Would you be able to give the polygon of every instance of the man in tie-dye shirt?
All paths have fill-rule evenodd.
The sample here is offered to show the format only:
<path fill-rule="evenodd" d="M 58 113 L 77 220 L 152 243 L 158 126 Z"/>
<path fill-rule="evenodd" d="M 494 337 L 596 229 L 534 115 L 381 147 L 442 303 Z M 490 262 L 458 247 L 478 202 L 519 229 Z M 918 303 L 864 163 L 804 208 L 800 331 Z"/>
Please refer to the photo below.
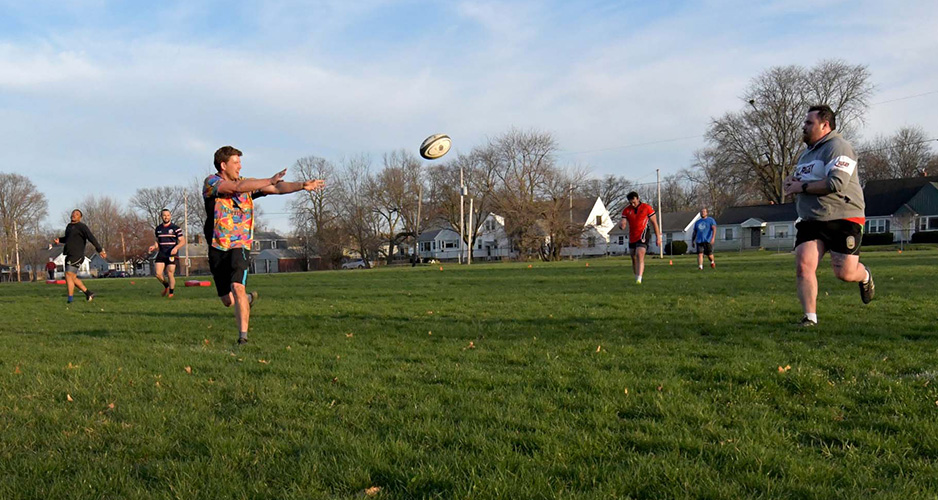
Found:
<path fill-rule="evenodd" d="M 246 343 L 249 324 L 250 307 L 257 298 L 257 292 L 246 293 L 245 288 L 254 229 L 254 199 L 271 194 L 286 194 L 303 190 L 310 191 L 324 188 L 324 180 L 310 180 L 298 182 L 283 182 L 286 168 L 266 180 L 240 177 L 242 152 L 231 146 L 224 146 L 215 152 L 214 163 L 217 173 L 206 178 L 203 185 L 203 197 L 205 202 L 206 218 L 204 229 L 206 240 L 209 244 L 209 263 L 215 282 L 217 292 L 223 304 L 227 307 L 235 304 L 235 314 L 239 333 L 238 344 Z"/>

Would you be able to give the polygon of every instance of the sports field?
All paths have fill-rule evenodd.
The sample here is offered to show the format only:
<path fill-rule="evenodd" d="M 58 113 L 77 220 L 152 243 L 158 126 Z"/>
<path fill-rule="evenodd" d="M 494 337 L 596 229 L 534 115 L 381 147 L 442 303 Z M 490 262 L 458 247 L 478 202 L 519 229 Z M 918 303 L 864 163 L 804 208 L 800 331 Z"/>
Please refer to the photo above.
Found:
<path fill-rule="evenodd" d="M 379 269 L 250 277 L 248 288 L 258 290 L 249 344 L 238 349 L 231 311 L 220 306 L 212 288 L 178 288 L 175 299 L 162 299 L 156 279 L 88 280 L 98 298 L 66 307 L 63 286 L 6 283 L 0 287 L 0 498 L 559 498 L 786 498 L 931 498 L 938 490 L 938 250 L 864 253 L 876 279 L 876 300 L 863 307 L 856 285 L 835 281 L 826 258 L 820 275 L 819 327 L 800 330 L 791 254 L 717 254 L 718 269 L 697 271 L 695 257 L 649 262 L 643 286 L 634 285 L 627 258 L 564 262 Z"/>

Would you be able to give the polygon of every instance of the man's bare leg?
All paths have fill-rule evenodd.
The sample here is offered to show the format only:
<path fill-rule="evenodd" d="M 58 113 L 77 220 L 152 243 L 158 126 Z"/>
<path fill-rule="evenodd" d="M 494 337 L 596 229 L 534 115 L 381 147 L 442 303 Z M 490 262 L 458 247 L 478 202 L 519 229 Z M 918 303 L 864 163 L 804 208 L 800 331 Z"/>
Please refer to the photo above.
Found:
<path fill-rule="evenodd" d="M 795 251 L 796 263 L 796 273 L 798 294 L 805 316 L 816 323 L 816 302 L 818 290 L 818 285 L 816 273 L 819 264 L 825 252 L 824 244 L 817 239 L 799 244 Z"/>

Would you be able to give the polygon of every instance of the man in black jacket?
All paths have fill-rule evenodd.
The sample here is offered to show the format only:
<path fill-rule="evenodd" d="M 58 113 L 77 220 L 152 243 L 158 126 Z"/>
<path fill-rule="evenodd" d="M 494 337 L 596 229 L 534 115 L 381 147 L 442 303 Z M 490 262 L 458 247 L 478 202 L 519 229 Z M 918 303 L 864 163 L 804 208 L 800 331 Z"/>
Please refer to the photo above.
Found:
<path fill-rule="evenodd" d="M 68 293 L 68 303 L 73 302 L 73 293 L 76 286 L 85 294 L 87 302 L 94 298 L 94 293 L 87 289 L 77 275 L 80 266 L 83 260 L 86 243 L 90 241 L 102 258 L 106 258 L 106 253 L 88 227 L 81 222 L 82 214 L 81 210 L 75 209 L 70 215 L 71 222 L 67 225 L 64 237 L 54 239 L 54 244 L 64 243 L 65 265 L 65 275 Z"/>

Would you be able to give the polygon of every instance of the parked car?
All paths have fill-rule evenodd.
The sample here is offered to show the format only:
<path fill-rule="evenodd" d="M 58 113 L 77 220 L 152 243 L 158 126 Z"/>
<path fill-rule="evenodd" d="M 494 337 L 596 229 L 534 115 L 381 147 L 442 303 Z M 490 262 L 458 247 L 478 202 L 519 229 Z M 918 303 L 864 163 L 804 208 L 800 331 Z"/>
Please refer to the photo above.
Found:
<path fill-rule="evenodd" d="M 361 269 L 366 268 L 366 262 L 360 258 L 356 260 L 352 260 L 342 264 L 341 269 Z"/>
<path fill-rule="evenodd" d="M 104 273 L 101 277 L 114 278 L 121 278 L 128 277 L 131 275 L 125 271 L 112 269 Z"/>

